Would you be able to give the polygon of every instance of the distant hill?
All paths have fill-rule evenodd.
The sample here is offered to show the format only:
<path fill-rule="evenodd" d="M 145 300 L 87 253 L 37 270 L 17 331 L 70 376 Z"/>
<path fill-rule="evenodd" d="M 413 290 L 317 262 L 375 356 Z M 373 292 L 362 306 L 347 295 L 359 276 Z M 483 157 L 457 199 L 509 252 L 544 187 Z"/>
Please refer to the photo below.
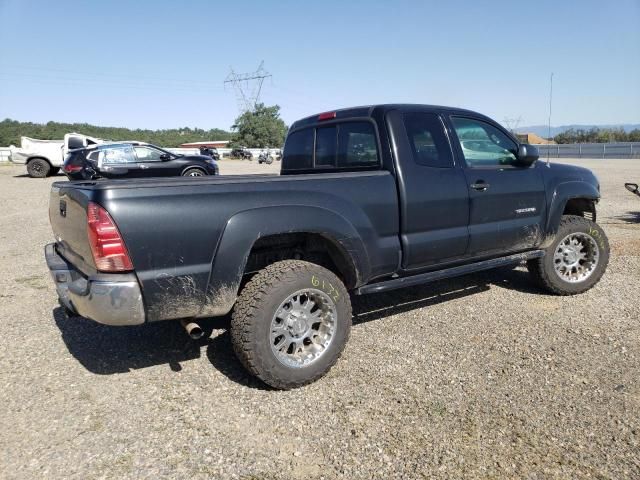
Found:
<path fill-rule="evenodd" d="M 81 123 L 60 123 L 51 121 L 45 124 L 41 124 L 29 122 L 21 122 L 9 119 L 0 121 L 0 146 L 19 145 L 21 136 L 25 136 L 38 139 L 62 139 L 65 134 L 72 132 L 79 133 L 94 137 L 111 140 L 136 140 L 151 143 L 163 147 L 176 147 L 183 143 L 214 140 L 231 140 L 232 133 L 219 129 L 206 130 L 197 128 L 193 129 L 188 127 L 162 130 L 131 129 L 116 127 L 104 127 Z"/>
<path fill-rule="evenodd" d="M 572 125 L 552 126 L 551 129 L 551 137 L 554 137 L 559 134 L 572 129 L 576 130 L 580 129 L 587 130 L 594 128 L 601 129 L 616 129 L 621 128 L 627 133 L 636 129 L 640 129 L 640 124 L 603 124 L 599 125 L 581 124 L 570 124 Z M 549 129 L 547 125 L 534 125 L 532 126 L 528 126 L 518 127 L 516 130 L 517 133 L 533 133 L 547 139 Z"/>

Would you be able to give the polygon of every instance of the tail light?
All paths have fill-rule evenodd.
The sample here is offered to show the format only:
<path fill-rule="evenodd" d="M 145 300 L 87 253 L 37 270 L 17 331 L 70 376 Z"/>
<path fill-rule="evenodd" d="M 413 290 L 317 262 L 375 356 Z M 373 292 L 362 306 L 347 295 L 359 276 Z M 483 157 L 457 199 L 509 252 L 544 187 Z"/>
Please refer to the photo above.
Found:
<path fill-rule="evenodd" d="M 78 172 L 82 170 L 82 166 L 81 165 L 77 165 L 65 164 L 63 167 L 63 171 L 67 173 L 74 173 Z"/>
<path fill-rule="evenodd" d="M 97 204 L 90 202 L 87 209 L 87 215 L 88 237 L 94 260 L 97 270 L 105 272 L 120 272 L 133 270 L 133 266 L 124 242 L 114 222 L 106 210 Z"/>

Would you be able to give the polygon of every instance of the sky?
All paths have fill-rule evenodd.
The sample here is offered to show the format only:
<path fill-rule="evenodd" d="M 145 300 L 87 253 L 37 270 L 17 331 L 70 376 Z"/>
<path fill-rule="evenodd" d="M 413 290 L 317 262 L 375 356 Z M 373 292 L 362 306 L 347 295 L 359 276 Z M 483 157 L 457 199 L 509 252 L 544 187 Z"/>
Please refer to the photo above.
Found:
<path fill-rule="evenodd" d="M 261 102 L 279 105 L 286 124 L 308 115 L 337 108 L 376 103 L 426 103 L 461 107 L 479 111 L 505 124 L 505 119 L 520 118 L 520 126 L 548 123 L 550 75 L 553 71 L 552 125 L 640 123 L 640 0 L 581 1 L 543 0 L 532 2 L 486 0 L 392 1 L 195 1 L 143 0 L 134 1 L 0 0 L 0 120 L 83 122 L 99 125 L 150 129 L 188 127 L 229 129 L 239 112 L 234 89 L 223 83 L 231 68 L 240 73 L 255 71 L 262 60 L 271 76 L 263 82 Z"/>

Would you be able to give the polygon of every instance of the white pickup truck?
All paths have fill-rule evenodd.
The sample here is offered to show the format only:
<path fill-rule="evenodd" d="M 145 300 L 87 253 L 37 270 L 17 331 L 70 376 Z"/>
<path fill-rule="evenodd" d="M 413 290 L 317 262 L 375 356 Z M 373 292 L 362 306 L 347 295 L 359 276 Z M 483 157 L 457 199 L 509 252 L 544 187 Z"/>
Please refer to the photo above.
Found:
<path fill-rule="evenodd" d="M 21 137 L 21 147 L 10 146 L 10 153 L 9 160 L 14 163 L 19 164 L 25 164 L 29 175 L 34 178 L 42 178 L 52 175 L 56 175 L 63 164 L 66 155 L 69 150 L 85 147 L 94 144 L 103 143 L 103 140 L 75 133 L 70 133 L 65 135 L 63 140 L 44 140 L 34 139 L 27 137 Z"/>

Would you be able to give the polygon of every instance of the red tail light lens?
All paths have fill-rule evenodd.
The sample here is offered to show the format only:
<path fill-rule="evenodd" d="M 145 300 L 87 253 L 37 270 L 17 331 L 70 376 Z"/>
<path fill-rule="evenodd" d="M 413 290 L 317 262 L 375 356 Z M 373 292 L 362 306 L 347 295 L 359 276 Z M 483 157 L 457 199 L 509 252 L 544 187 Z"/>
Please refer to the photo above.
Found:
<path fill-rule="evenodd" d="M 74 165 L 66 164 L 68 165 L 64 165 L 63 170 L 67 173 L 73 173 L 78 172 L 83 169 L 81 165 Z"/>
<path fill-rule="evenodd" d="M 87 211 L 88 238 L 96 266 L 99 271 L 108 272 L 120 272 L 133 270 L 133 266 L 124 242 L 115 224 L 107 211 L 100 206 L 94 203 L 89 203 Z"/>

